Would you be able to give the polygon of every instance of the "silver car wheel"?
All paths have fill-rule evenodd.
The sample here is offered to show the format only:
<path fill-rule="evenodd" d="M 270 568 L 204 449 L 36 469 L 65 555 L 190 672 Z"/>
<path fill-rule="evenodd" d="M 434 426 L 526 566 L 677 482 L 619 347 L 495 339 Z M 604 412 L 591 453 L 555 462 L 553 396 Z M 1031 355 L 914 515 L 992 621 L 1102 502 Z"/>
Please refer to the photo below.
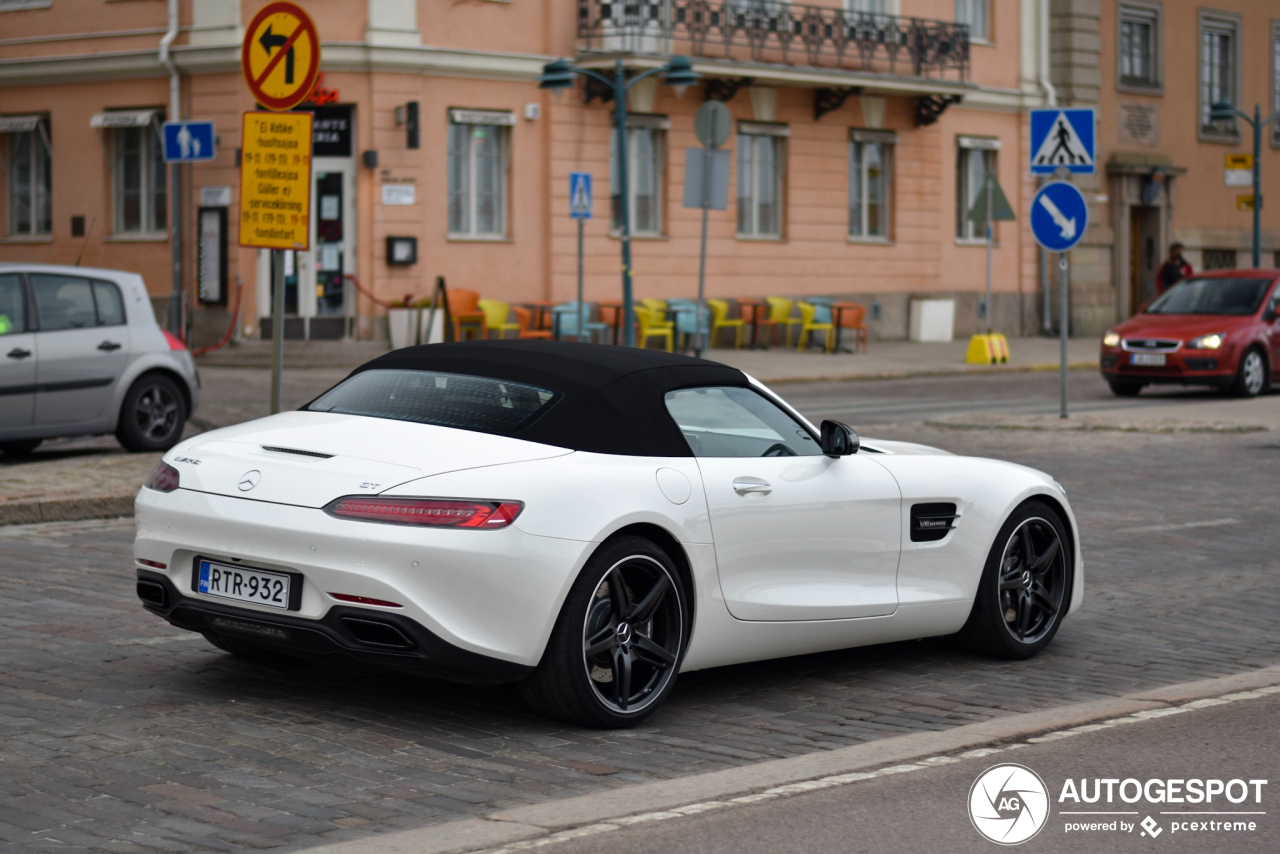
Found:
<path fill-rule="evenodd" d="M 1245 354 L 1242 369 L 1243 380 L 1245 389 L 1251 397 L 1261 393 L 1265 379 L 1265 365 L 1261 354 L 1254 349 Z"/>

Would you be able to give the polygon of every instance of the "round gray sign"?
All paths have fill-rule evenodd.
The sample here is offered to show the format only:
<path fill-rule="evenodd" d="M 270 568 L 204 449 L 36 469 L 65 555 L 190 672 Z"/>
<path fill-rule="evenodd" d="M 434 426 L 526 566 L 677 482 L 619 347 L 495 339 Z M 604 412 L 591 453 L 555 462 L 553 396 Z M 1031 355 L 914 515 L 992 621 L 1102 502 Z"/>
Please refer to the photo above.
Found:
<path fill-rule="evenodd" d="M 715 149 L 723 145 L 727 140 L 731 131 L 732 121 L 729 111 L 722 102 L 714 100 L 708 100 L 700 107 L 695 117 L 695 132 L 698 140 L 705 146 Z"/>

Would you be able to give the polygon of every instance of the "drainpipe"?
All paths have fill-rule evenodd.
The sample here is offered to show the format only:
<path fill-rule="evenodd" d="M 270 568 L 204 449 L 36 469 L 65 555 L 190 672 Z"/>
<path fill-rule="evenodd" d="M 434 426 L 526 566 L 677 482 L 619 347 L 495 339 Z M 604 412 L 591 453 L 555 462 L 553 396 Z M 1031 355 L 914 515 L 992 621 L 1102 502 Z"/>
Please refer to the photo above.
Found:
<path fill-rule="evenodd" d="M 1047 107 L 1057 106 L 1056 90 L 1050 81 L 1050 64 L 1049 60 L 1050 46 L 1050 0 L 1041 0 L 1040 19 L 1040 66 L 1039 83 L 1044 93 Z M 1052 302 L 1048 279 L 1049 253 L 1039 246 L 1039 277 L 1042 296 L 1042 328 L 1045 334 L 1052 332 Z"/>
<path fill-rule="evenodd" d="M 171 213 L 171 229 L 173 282 L 169 312 L 169 329 L 176 336 L 182 339 L 182 309 L 183 295 L 181 170 L 179 163 L 173 163 L 171 167 L 169 194 Z M 179 0 L 168 0 L 168 26 L 159 46 L 159 61 L 169 73 L 169 121 L 181 120 L 180 87 L 179 73 L 171 57 L 171 47 L 179 32 Z"/>

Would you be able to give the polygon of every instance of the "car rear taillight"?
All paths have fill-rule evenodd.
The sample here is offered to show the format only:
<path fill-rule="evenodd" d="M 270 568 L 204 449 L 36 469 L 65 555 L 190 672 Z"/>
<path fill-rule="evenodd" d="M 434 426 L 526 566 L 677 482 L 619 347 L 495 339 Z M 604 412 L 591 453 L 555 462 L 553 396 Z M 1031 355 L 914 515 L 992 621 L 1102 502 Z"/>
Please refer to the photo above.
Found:
<path fill-rule="evenodd" d="M 167 330 L 163 332 L 171 351 L 184 351 L 188 349 L 184 342 Z"/>
<path fill-rule="evenodd" d="M 415 526 L 484 529 L 504 528 L 512 523 L 523 509 L 522 502 L 504 501 L 484 501 L 426 498 L 368 498 L 360 496 L 349 496 L 337 499 L 324 508 L 327 513 L 338 518 Z"/>
<path fill-rule="evenodd" d="M 171 492 L 179 488 L 180 482 L 180 475 L 178 471 L 161 460 L 146 480 L 144 487 L 165 493 Z"/>

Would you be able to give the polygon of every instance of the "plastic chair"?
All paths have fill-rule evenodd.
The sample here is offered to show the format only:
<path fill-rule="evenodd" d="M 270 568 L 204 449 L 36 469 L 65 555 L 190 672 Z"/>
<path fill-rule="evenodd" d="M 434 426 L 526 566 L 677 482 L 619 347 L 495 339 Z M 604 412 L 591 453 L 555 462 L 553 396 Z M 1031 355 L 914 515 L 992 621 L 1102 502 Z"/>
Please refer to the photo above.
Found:
<path fill-rule="evenodd" d="M 840 320 L 839 330 L 854 330 L 855 340 L 854 348 L 855 352 L 860 349 L 866 353 L 869 345 L 869 331 L 864 322 L 866 308 L 860 305 L 842 305 L 839 316 Z"/>
<path fill-rule="evenodd" d="M 643 305 L 637 305 L 633 308 L 638 326 L 637 343 L 640 348 L 645 348 L 649 339 L 655 337 L 664 339 L 666 343 L 665 348 L 667 352 L 673 352 L 674 346 L 674 326 L 673 322 L 656 319 L 652 309 Z"/>
<path fill-rule="evenodd" d="M 672 299 L 667 301 L 668 305 L 668 312 L 675 326 L 676 344 L 679 349 L 687 349 L 689 345 L 689 339 L 698 333 L 697 318 L 697 304 L 695 300 L 681 299 Z M 710 341 L 708 315 L 704 313 L 701 325 L 701 331 L 704 341 Z"/>
<path fill-rule="evenodd" d="M 807 337 L 810 344 L 813 332 L 821 332 L 825 333 L 824 351 L 831 352 L 834 346 L 834 324 L 828 320 L 826 323 L 814 321 L 819 307 L 813 303 L 801 301 L 797 303 L 801 316 L 801 327 L 797 350 L 805 350 Z"/>
<path fill-rule="evenodd" d="M 553 337 L 558 340 L 562 338 L 571 339 L 577 339 L 579 334 L 578 325 L 579 313 L 578 302 L 572 301 L 551 308 Z M 594 306 L 588 303 L 583 303 L 583 313 L 586 319 L 583 325 L 583 329 L 588 339 L 594 341 L 599 336 L 610 330 L 609 324 L 589 320 L 594 312 Z"/>
<path fill-rule="evenodd" d="M 477 305 L 484 317 L 486 337 L 496 332 L 498 338 L 505 338 L 507 332 L 520 332 L 520 323 L 507 321 L 511 311 L 511 307 L 508 303 L 496 300 L 478 299 Z"/>
<path fill-rule="evenodd" d="M 743 344 L 743 333 L 747 332 L 745 320 L 741 318 L 728 318 L 729 306 L 727 300 L 717 299 L 707 299 L 706 301 L 712 312 L 712 320 L 711 341 L 716 342 L 720 330 L 729 329 L 733 330 L 735 338 L 735 349 L 741 348 Z"/>
<path fill-rule="evenodd" d="M 759 326 L 767 330 L 769 337 L 769 343 L 773 342 L 779 329 L 784 329 L 786 334 L 786 345 L 791 347 L 791 332 L 793 326 L 801 324 L 801 320 L 791 317 L 794 301 L 783 297 L 771 296 L 765 298 L 769 312 L 767 317 L 759 321 Z"/>
<path fill-rule="evenodd" d="M 517 306 L 512 309 L 516 317 L 519 328 L 517 335 L 518 339 L 535 339 L 550 340 L 552 336 L 552 330 L 531 328 L 534 313 L 531 309 Z"/>
<path fill-rule="evenodd" d="M 669 307 L 668 302 L 664 300 L 653 298 L 641 298 L 640 303 L 647 308 L 655 312 L 659 320 L 665 319 L 665 314 Z"/>
<path fill-rule="evenodd" d="M 464 289 L 451 289 L 446 291 L 448 308 L 454 329 L 454 341 L 463 340 L 463 327 L 473 330 L 475 338 L 483 338 L 485 334 L 485 315 L 479 308 L 478 304 L 480 298 L 478 292 Z"/>

